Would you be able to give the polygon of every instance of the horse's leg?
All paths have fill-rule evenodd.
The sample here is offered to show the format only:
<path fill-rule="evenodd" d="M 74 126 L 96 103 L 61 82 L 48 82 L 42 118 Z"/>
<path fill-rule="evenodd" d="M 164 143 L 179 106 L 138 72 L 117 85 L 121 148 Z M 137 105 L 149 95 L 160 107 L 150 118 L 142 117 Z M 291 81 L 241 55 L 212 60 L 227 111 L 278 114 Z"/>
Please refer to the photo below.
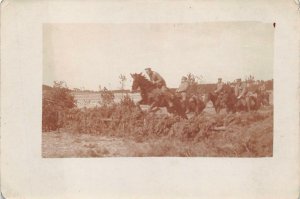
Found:
<path fill-rule="evenodd" d="M 237 99 L 237 100 L 235 104 L 235 108 L 236 112 L 240 112 L 241 111 L 240 108 L 241 110 L 241 106 L 240 103 L 241 105 L 240 99 Z"/>
<path fill-rule="evenodd" d="M 269 100 L 269 95 L 270 94 L 266 93 L 262 96 L 263 101 L 262 99 L 263 103 L 263 105 L 268 106 L 270 105 Z"/>
<path fill-rule="evenodd" d="M 213 94 L 211 93 L 209 93 L 205 95 L 205 106 L 210 100 L 214 105 L 215 101 L 215 98 Z"/>
<path fill-rule="evenodd" d="M 222 107 L 218 106 L 216 108 L 216 113 L 219 114 L 221 110 L 221 108 Z"/>
<path fill-rule="evenodd" d="M 251 98 L 250 97 L 246 97 L 245 99 L 246 103 L 247 112 L 250 112 L 251 110 Z"/>
<path fill-rule="evenodd" d="M 175 102 L 175 106 L 173 107 L 169 107 L 174 110 L 171 111 L 173 112 L 177 115 L 178 115 L 183 118 L 186 119 L 187 119 L 186 112 L 185 114 L 185 109 L 183 108 L 181 103 L 180 102 L 178 103 Z"/>
<path fill-rule="evenodd" d="M 203 111 L 205 107 L 205 103 L 200 99 L 197 99 L 197 103 L 195 112 L 196 114 L 197 115 L 198 115 Z"/>
<path fill-rule="evenodd" d="M 215 110 L 216 114 L 217 113 L 219 112 L 219 108 L 217 103 L 215 102 L 217 101 L 216 96 L 215 96 L 211 93 L 209 93 L 208 96 L 208 101 L 206 103 L 209 101 L 211 101 Z"/>
<path fill-rule="evenodd" d="M 220 104 L 216 103 L 216 101 L 212 101 L 213 105 L 214 108 L 216 113 L 219 113 L 219 105 Z"/>
<path fill-rule="evenodd" d="M 259 100 L 255 97 L 252 97 L 252 100 L 254 105 L 253 106 L 254 108 L 252 109 L 257 110 L 260 108 L 260 104 Z"/>
<path fill-rule="evenodd" d="M 181 102 L 179 101 L 177 108 L 175 105 L 176 112 L 180 115 L 178 116 L 180 116 L 185 119 L 188 119 L 186 114 L 186 110 L 185 112 L 186 108 L 184 107 L 183 107 Z"/>
<path fill-rule="evenodd" d="M 233 108 L 233 106 L 229 103 L 228 103 L 225 105 L 226 109 L 226 113 L 229 114 L 230 112 L 234 113 Z"/>
<path fill-rule="evenodd" d="M 167 110 L 169 107 L 169 111 L 171 111 L 183 118 L 186 119 L 187 119 L 187 117 L 185 113 L 185 108 L 182 106 L 184 106 L 182 101 L 177 97 L 174 97 L 172 100 L 172 102 L 173 106 L 169 106 L 168 107 L 169 103 L 167 103 Z"/>
<path fill-rule="evenodd" d="M 193 112 L 193 102 L 192 97 L 188 99 L 187 99 L 185 103 L 185 111 L 184 109 L 185 114 L 187 114 Z"/>
<path fill-rule="evenodd" d="M 136 108 L 137 107 L 139 111 L 143 111 L 140 105 L 141 105 L 138 101 L 136 104 Z"/>

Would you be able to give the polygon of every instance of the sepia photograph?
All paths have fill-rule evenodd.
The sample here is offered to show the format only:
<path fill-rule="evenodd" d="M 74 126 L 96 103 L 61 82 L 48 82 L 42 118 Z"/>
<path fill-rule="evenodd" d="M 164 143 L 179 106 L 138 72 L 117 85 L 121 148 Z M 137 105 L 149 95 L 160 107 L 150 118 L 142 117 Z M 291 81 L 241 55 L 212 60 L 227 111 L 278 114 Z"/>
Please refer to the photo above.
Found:
<path fill-rule="evenodd" d="M 42 158 L 135 157 L 273 157 L 273 77 L 274 31 L 277 24 L 249 21 L 238 22 L 165 23 L 49 23 L 43 23 L 43 74 L 42 97 Z"/>
<path fill-rule="evenodd" d="M 156 0 L 71 1 L 33 0 L 29 1 L 11 0 L 1 2 L 1 33 L 1 85 L 0 165 L 1 189 L 0 198 L 27 199 L 79 198 L 142 199 L 162 198 L 257 199 L 294 199 L 299 197 L 299 154 L 300 150 L 299 117 L 299 68 L 300 14 L 296 1 L 276 0 L 271 3 L 267 0 L 251 1 L 228 0 L 224 1 L 212 0 L 208 1 Z"/>

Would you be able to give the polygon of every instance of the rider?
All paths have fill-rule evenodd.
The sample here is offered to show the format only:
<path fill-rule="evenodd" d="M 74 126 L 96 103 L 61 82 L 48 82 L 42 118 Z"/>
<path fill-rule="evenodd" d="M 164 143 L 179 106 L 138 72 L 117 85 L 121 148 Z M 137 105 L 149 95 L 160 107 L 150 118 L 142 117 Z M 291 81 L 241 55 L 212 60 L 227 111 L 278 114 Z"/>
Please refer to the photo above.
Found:
<path fill-rule="evenodd" d="M 244 106 L 246 105 L 247 106 L 247 110 L 250 111 L 250 99 L 248 95 L 247 96 L 248 91 L 247 86 L 246 84 L 242 82 L 240 78 L 238 78 L 237 81 L 235 88 L 235 96 L 237 97 L 238 101 L 238 106 L 240 106 L 242 104 Z"/>
<path fill-rule="evenodd" d="M 189 83 L 187 77 L 183 76 L 181 79 L 181 82 L 178 89 L 177 88 L 176 93 L 179 93 L 181 97 L 181 101 L 184 103 L 186 102 L 187 96 L 187 91 L 189 87 Z"/>
<path fill-rule="evenodd" d="M 187 77 L 184 76 L 181 78 L 181 82 L 177 90 L 176 89 L 176 93 L 178 93 L 179 94 L 181 99 L 180 100 L 183 106 L 187 108 L 186 113 L 190 112 L 187 99 L 187 92 L 189 88 L 189 83 Z"/>
<path fill-rule="evenodd" d="M 146 68 L 145 70 L 150 79 L 151 82 L 153 83 L 159 88 L 163 91 L 167 91 L 166 83 L 162 76 L 158 73 L 154 71 L 150 68 Z"/>
<path fill-rule="evenodd" d="M 224 90 L 224 86 L 225 88 L 223 81 L 222 83 L 222 78 L 218 78 L 218 81 L 216 85 L 216 88 L 212 94 L 216 97 L 217 100 L 216 103 L 219 103 Z"/>
<path fill-rule="evenodd" d="M 150 68 L 149 67 L 145 69 L 145 70 L 150 79 L 150 81 L 160 89 L 165 97 L 170 107 L 172 107 L 175 105 L 172 102 L 171 98 L 173 97 L 172 94 L 171 95 L 169 91 L 168 93 L 168 87 L 167 89 L 166 83 L 162 76 L 158 73 L 154 71 Z"/>
<path fill-rule="evenodd" d="M 215 88 L 214 92 L 218 97 L 221 93 L 222 95 L 222 93 L 224 89 L 224 83 L 222 82 L 222 78 L 218 78 L 218 83 L 217 81 L 216 90 Z"/>

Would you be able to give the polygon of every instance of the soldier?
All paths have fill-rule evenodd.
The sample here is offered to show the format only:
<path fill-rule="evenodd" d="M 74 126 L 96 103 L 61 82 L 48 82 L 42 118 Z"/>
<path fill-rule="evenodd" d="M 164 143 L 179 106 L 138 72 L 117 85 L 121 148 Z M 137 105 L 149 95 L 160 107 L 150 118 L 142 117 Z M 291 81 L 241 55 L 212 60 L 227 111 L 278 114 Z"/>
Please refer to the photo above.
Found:
<path fill-rule="evenodd" d="M 236 80 L 238 81 L 237 82 L 235 88 L 235 96 L 237 97 L 238 101 L 238 106 L 244 105 L 242 106 L 247 106 L 247 110 L 250 111 L 250 99 L 248 95 L 246 94 L 248 93 L 247 86 L 244 82 L 243 84 L 240 78 Z"/>
<path fill-rule="evenodd" d="M 215 88 L 214 92 L 210 93 L 215 97 L 216 101 L 214 101 L 218 104 L 220 101 L 223 93 L 224 87 L 225 87 L 223 81 L 222 83 L 222 78 L 218 78 L 218 81 L 216 85 L 216 90 Z"/>
<path fill-rule="evenodd" d="M 169 107 L 173 107 L 174 105 L 171 98 L 174 96 L 171 94 L 166 86 L 166 82 L 165 81 L 160 74 L 154 71 L 153 72 L 151 68 L 146 68 L 145 70 L 150 79 L 150 81 L 154 84 L 162 91 L 163 95 L 167 101 L 167 102 L 169 105 Z"/>
<path fill-rule="evenodd" d="M 189 87 L 189 85 L 187 77 L 183 76 L 181 79 L 181 82 L 178 89 L 176 91 L 180 96 L 180 100 L 182 104 L 182 106 L 186 108 L 186 113 L 190 112 L 188 105 L 187 98 L 187 91 Z"/>
<path fill-rule="evenodd" d="M 160 74 L 154 71 L 153 72 L 151 68 L 146 68 L 145 70 L 150 79 L 150 81 L 156 85 L 157 85 L 157 87 L 161 89 L 163 91 L 167 91 L 166 83 L 165 81 Z"/>
<path fill-rule="evenodd" d="M 213 92 L 218 95 L 221 93 L 222 93 L 222 92 L 224 88 L 224 83 L 222 82 L 222 78 L 218 78 L 218 84 L 217 82 L 216 90 Z"/>
<path fill-rule="evenodd" d="M 185 103 L 187 98 L 187 91 L 189 87 L 189 84 L 187 80 L 188 80 L 187 77 L 183 76 L 181 80 L 181 82 L 178 89 L 175 91 L 180 94 L 181 98 L 181 101 Z"/>

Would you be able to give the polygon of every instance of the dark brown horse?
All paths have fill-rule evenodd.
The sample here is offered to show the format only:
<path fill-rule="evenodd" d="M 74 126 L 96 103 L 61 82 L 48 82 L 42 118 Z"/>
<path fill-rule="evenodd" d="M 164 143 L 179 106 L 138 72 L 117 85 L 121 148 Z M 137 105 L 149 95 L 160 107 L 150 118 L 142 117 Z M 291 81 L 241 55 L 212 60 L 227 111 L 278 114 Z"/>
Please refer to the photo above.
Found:
<path fill-rule="evenodd" d="M 228 85 L 224 85 L 224 89 L 222 93 L 218 95 L 214 93 L 208 93 L 205 98 L 205 103 L 212 101 L 213 105 L 215 109 L 216 113 L 218 113 L 223 109 L 225 108 L 227 113 L 231 112 L 234 113 L 238 111 L 245 111 L 258 110 L 260 107 L 261 103 L 264 103 L 264 99 L 268 98 L 268 95 L 258 92 L 251 92 L 249 91 L 246 98 L 244 98 L 238 99 L 235 95 L 234 88 L 233 88 Z M 247 107 L 246 99 L 249 100 L 249 107 Z"/>
<path fill-rule="evenodd" d="M 227 113 L 232 112 L 236 112 L 236 107 L 237 99 L 234 92 L 234 89 L 228 85 L 224 85 L 224 87 L 222 93 L 218 94 L 214 93 L 211 92 L 205 95 L 205 104 L 206 104 L 210 101 L 212 102 L 215 109 L 216 113 L 219 113 L 222 109 L 226 109 L 226 111 Z"/>
<path fill-rule="evenodd" d="M 266 91 L 260 91 L 258 88 L 256 91 L 255 89 L 255 93 L 257 96 L 257 106 L 261 106 L 261 105 L 265 106 L 269 106 L 270 105 L 269 98 L 269 93 Z"/>
<path fill-rule="evenodd" d="M 165 107 L 169 113 L 173 113 L 173 114 L 181 116 L 183 118 L 187 118 L 187 117 L 185 113 L 185 109 L 183 108 L 179 98 L 173 93 L 169 90 L 165 92 L 164 92 L 160 89 L 143 75 L 141 73 L 139 74 L 131 74 L 132 79 L 133 77 L 132 91 L 136 91 L 139 89 L 142 99 L 137 103 L 140 104 L 150 105 L 150 110 L 155 110 L 156 108 Z"/>

